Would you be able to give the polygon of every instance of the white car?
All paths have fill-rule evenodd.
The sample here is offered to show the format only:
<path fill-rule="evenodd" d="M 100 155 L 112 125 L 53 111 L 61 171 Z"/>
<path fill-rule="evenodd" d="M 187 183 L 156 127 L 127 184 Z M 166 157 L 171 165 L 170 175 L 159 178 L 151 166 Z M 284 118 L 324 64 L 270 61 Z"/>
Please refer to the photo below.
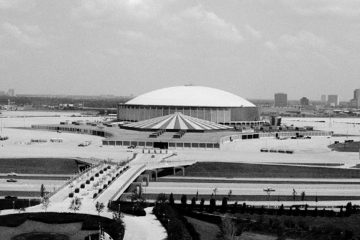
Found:
<path fill-rule="evenodd" d="M 9 173 L 8 172 L 7 176 L 12 177 L 13 177 L 17 176 L 17 173 L 13 172 Z"/>

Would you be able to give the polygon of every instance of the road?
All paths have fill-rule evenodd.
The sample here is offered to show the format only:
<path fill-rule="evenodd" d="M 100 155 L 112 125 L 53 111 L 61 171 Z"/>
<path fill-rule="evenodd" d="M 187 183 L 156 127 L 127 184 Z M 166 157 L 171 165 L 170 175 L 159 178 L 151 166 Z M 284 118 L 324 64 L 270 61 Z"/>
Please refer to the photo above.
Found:
<path fill-rule="evenodd" d="M 45 184 L 44 185 L 47 191 L 53 191 L 54 188 L 57 188 L 63 185 L 66 181 L 62 180 L 43 180 L 23 179 L 17 179 L 17 182 L 7 182 L 7 179 L 0 179 L 0 191 L 40 191 L 41 184 Z"/>
<path fill-rule="evenodd" d="M 339 196 L 360 196 L 360 183 L 356 184 L 286 184 L 273 183 L 269 184 L 263 183 L 214 183 L 190 182 L 182 183 L 184 182 L 150 182 L 149 186 L 145 188 L 146 193 L 157 193 L 190 194 L 196 194 L 197 191 L 200 194 L 211 194 L 214 188 L 217 188 L 217 194 L 228 194 L 229 190 L 231 190 L 233 195 L 266 195 L 266 193 L 262 190 L 269 187 L 275 189 L 274 195 L 291 195 L 294 188 L 299 196 L 303 190 L 307 195 L 330 196 L 328 195 Z"/>

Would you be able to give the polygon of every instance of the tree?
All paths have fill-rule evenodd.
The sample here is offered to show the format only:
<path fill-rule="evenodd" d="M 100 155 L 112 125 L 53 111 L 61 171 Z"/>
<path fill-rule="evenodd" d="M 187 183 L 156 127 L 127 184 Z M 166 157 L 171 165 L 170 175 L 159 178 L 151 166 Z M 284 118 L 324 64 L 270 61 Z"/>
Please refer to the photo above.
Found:
<path fill-rule="evenodd" d="M 209 208 L 210 212 L 211 212 L 215 211 L 216 205 L 216 200 L 213 198 L 211 198 L 210 201 L 210 210 Z"/>
<path fill-rule="evenodd" d="M 201 198 L 200 203 L 200 211 L 203 211 L 204 209 L 204 202 L 205 202 L 204 198 Z"/>
<path fill-rule="evenodd" d="M 228 203 L 228 198 L 227 197 L 223 197 L 222 202 L 221 210 L 222 212 L 226 212 L 227 211 Z"/>
<path fill-rule="evenodd" d="M 213 193 L 216 200 L 216 194 L 218 190 L 219 189 L 215 188 L 214 187 L 213 192 Z"/>
<path fill-rule="evenodd" d="M 100 214 L 104 209 L 105 207 L 103 203 L 96 202 L 95 206 L 96 210 L 98 213 L 99 216 Z"/>
<path fill-rule="evenodd" d="M 196 199 L 194 196 L 191 201 L 191 207 L 193 210 L 196 206 Z"/>
<path fill-rule="evenodd" d="M 183 207 L 185 207 L 187 203 L 187 196 L 183 194 L 181 198 L 181 203 Z"/>
<path fill-rule="evenodd" d="M 166 203 L 167 199 L 167 198 L 165 194 L 166 193 L 161 193 L 159 194 L 158 194 L 156 202 L 159 203 Z"/>
<path fill-rule="evenodd" d="M 41 200 L 42 207 L 45 211 L 46 212 L 48 207 L 50 204 L 50 200 L 48 196 L 45 196 L 42 198 L 42 202 Z"/>
<path fill-rule="evenodd" d="M 350 202 L 348 202 L 346 206 L 346 216 L 350 216 L 352 213 L 352 203 Z"/>
<path fill-rule="evenodd" d="M 222 234 L 225 240 L 233 240 L 237 239 L 236 232 L 237 234 L 237 229 L 236 225 L 232 219 L 227 217 L 226 217 L 224 218 L 223 218 L 221 226 Z"/>
<path fill-rule="evenodd" d="M 169 197 L 169 201 L 170 205 L 174 205 L 174 197 L 172 192 Z"/>
<path fill-rule="evenodd" d="M 81 205 L 81 199 L 77 197 L 73 198 L 75 199 L 72 199 L 69 209 L 74 211 L 75 212 L 80 209 Z"/>
<path fill-rule="evenodd" d="M 41 183 L 40 192 L 40 196 L 42 199 L 45 195 L 45 190 L 46 190 L 44 185 L 42 184 Z"/>
<path fill-rule="evenodd" d="M 297 193 L 295 189 L 293 187 L 292 198 L 293 196 L 293 201 L 297 200 L 296 199 L 296 197 Z"/>
<path fill-rule="evenodd" d="M 301 194 L 301 201 L 304 201 L 305 199 L 305 191 L 302 191 Z"/>
<path fill-rule="evenodd" d="M 278 211 L 278 215 L 282 215 L 284 212 L 284 206 L 282 203 Z"/>
<path fill-rule="evenodd" d="M 228 193 L 228 197 L 230 201 L 232 194 L 232 190 L 230 189 Z"/>

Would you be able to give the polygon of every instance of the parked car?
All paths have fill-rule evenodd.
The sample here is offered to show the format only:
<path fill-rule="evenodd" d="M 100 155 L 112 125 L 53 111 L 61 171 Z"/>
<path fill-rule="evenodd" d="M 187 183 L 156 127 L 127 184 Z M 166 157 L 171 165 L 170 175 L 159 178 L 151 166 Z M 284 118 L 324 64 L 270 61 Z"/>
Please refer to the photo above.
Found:
<path fill-rule="evenodd" d="M 7 179 L 7 182 L 17 182 L 17 180 L 12 178 L 11 179 Z"/>

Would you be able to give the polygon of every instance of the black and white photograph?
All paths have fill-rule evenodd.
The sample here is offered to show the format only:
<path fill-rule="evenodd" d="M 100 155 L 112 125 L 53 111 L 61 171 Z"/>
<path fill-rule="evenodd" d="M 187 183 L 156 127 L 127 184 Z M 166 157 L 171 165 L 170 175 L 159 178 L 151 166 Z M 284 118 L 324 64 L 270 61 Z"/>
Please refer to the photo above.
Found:
<path fill-rule="evenodd" d="M 0 0 L 0 240 L 360 240 L 360 0 L 60 0 Z"/>

